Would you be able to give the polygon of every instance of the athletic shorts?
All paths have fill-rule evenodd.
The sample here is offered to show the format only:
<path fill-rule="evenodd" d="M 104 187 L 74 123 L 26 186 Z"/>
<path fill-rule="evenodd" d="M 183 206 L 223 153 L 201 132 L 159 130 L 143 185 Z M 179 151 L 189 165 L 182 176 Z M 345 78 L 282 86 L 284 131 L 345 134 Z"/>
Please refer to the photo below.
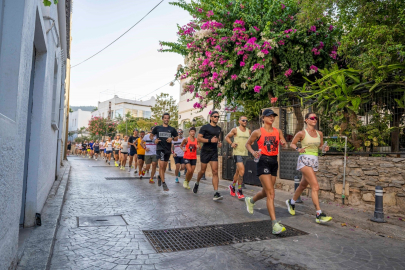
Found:
<path fill-rule="evenodd" d="M 132 156 L 137 155 L 137 150 L 135 149 L 130 149 L 129 155 Z"/>
<path fill-rule="evenodd" d="M 108 152 L 106 151 L 108 150 L 104 149 L 104 153 Z"/>
<path fill-rule="evenodd" d="M 106 154 L 111 154 L 113 152 L 111 151 L 106 151 Z"/>
<path fill-rule="evenodd" d="M 88 149 L 86 150 L 89 152 L 92 150 Z"/>
<path fill-rule="evenodd" d="M 138 160 L 145 160 L 145 155 L 139 155 L 138 153 L 137 157 L 138 155 Z"/>
<path fill-rule="evenodd" d="M 246 156 L 234 155 L 234 159 L 235 163 L 242 163 L 244 164 L 246 160 L 248 157 L 249 156 Z"/>
<path fill-rule="evenodd" d="M 120 150 L 114 150 L 115 155 L 118 155 Z"/>
<path fill-rule="evenodd" d="M 145 164 L 148 165 L 152 163 L 153 162 L 157 162 L 157 156 L 155 155 L 145 155 Z"/>
<path fill-rule="evenodd" d="M 269 174 L 273 176 L 277 176 L 278 166 L 277 156 L 268 156 L 262 155 L 260 158 L 259 162 L 257 164 L 257 176 L 264 175 L 262 174 L 267 175 Z"/>
<path fill-rule="evenodd" d="M 175 164 L 184 164 L 184 160 L 183 157 L 179 157 L 177 156 L 175 157 L 174 158 Z"/>
<path fill-rule="evenodd" d="M 197 159 L 184 159 L 184 164 L 187 164 L 185 165 L 190 164 L 192 166 L 196 166 L 197 162 Z"/>
<path fill-rule="evenodd" d="M 209 152 L 205 151 L 202 150 L 200 155 L 200 159 L 201 163 L 207 164 L 208 163 L 211 161 L 218 161 L 218 152 L 216 151 Z"/>
<path fill-rule="evenodd" d="M 160 159 L 158 160 L 168 162 L 170 158 L 171 152 L 166 152 L 161 150 L 157 150 L 156 153 L 157 159 Z"/>
<path fill-rule="evenodd" d="M 99 153 L 101 152 L 98 150 L 93 151 L 98 154 Z"/>
<path fill-rule="evenodd" d="M 124 155 L 128 154 L 128 152 L 122 152 L 121 150 L 121 154 L 125 154 Z"/>

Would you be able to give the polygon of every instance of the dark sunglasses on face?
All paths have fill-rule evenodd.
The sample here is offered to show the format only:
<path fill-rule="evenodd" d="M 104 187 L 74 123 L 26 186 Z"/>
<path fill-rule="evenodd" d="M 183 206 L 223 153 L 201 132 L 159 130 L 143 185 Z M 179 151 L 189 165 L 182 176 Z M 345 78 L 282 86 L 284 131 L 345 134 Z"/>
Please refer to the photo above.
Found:
<path fill-rule="evenodd" d="M 309 117 L 310 120 L 317 120 L 318 122 L 318 117 Z"/>
<path fill-rule="evenodd" d="M 214 118 L 219 118 L 219 116 L 211 116 Z"/>
<path fill-rule="evenodd" d="M 240 120 L 243 122 L 248 122 L 248 120 Z"/>

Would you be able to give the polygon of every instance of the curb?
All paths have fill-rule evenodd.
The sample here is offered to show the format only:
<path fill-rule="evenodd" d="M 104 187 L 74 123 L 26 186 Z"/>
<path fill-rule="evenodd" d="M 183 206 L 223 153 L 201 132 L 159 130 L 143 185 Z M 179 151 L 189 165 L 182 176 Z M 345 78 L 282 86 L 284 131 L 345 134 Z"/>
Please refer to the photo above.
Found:
<path fill-rule="evenodd" d="M 322 209 L 333 216 L 333 222 L 338 223 L 345 223 L 348 228 L 352 227 L 370 231 L 380 236 L 405 240 L 405 222 L 403 222 L 403 226 L 387 223 L 377 223 L 370 221 L 370 219 L 374 213 L 361 211 L 358 215 L 357 212 L 347 213 L 348 207 L 344 210 L 335 211 L 328 203 L 322 203 L 320 199 Z M 297 204 L 296 212 L 313 216 L 315 212 L 311 199 L 304 196 L 306 204 L 304 203 Z M 275 205 L 279 207 L 285 207 L 285 201 L 292 196 L 291 193 L 278 189 L 276 189 Z M 257 186 L 246 185 L 246 188 L 242 191 L 249 196 L 253 196 L 262 188 Z M 219 180 L 219 187 L 228 190 L 228 185 L 224 185 L 225 181 L 231 183 L 231 180 Z M 199 182 L 204 184 L 211 185 L 211 180 L 209 179 Z M 174 172 L 167 172 L 169 174 L 174 176 Z M 192 180 L 197 180 L 193 175 Z M 335 201 L 332 205 L 337 203 Z"/>
<path fill-rule="evenodd" d="M 55 243 L 64 202 L 71 168 L 69 162 L 64 162 L 65 169 L 57 178 L 62 180 L 55 182 L 51 189 L 41 214 L 42 222 L 42 226 L 38 226 L 34 228 L 29 238 L 25 242 L 17 268 L 17 270 L 28 269 L 42 269 L 46 270 L 50 269 L 50 264 L 53 252 L 54 245 Z"/>

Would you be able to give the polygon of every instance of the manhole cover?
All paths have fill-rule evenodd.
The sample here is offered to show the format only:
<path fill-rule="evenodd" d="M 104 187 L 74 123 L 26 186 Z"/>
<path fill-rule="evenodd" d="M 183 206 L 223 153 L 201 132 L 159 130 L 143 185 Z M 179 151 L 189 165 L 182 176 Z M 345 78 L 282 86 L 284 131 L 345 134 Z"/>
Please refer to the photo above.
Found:
<path fill-rule="evenodd" d="M 217 246 L 227 245 L 236 243 L 275 239 L 295 236 L 306 235 L 307 233 L 285 225 L 287 231 L 278 235 L 272 235 L 272 224 L 270 220 L 264 220 L 266 221 L 251 222 L 219 225 L 201 226 L 184 228 L 160 230 L 144 230 L 143 232 L 157 253 L 164 253 Z"/>
<path fill-rule="evenodd" d="M 113 216 L 87 216 L 77 217 L 78 227 L 90 227 L 109 226 L 124 226 L 128 225 L 121 215 L 115 215 Z"/>
<path fill-rule="evenodd" d="M 140 179 L 139 177 L 105 177 L 106 180 L 131 180 Z"/>

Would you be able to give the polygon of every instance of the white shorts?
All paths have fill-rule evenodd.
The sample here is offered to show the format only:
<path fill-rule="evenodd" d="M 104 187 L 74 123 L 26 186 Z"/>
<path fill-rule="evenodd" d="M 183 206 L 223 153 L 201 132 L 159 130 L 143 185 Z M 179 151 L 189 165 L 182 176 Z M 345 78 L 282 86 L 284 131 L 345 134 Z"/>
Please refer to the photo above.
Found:
<path fill-rule="evenodd" d="M 314 172 L 318 171 L 319 165 L 318 160 L 318 156 L 310 155 L 301 155 L 298 157 L 297 166 L 297 170 L 301 170 L 305 166 L 313 168 Z"/>

